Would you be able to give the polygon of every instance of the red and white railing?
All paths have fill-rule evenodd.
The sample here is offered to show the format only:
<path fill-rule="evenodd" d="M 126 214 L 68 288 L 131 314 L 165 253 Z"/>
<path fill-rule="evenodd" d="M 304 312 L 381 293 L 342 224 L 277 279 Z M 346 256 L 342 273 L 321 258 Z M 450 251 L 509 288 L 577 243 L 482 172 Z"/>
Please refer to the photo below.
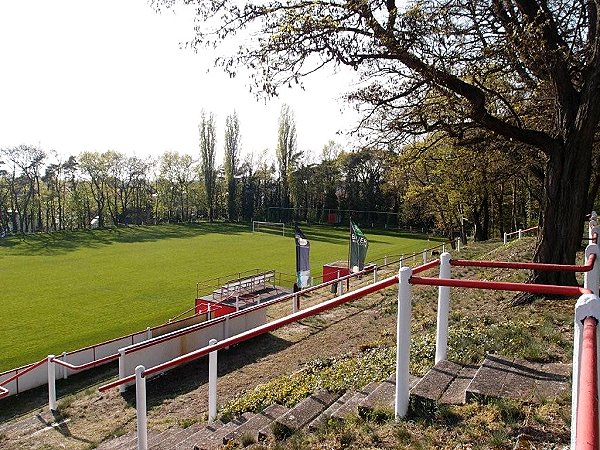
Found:
<path fill-rule="evenodd" d="M 140 365 L 133 374 L 100 387 L 101 392 L 136 380 L 136 405 L 138 412 L 138 449 L 147 449 L 146 399 L 145 378 L 165 371 L 209 354 L 209 421 L 215 420 L 217 412 L 217 355 L 220 350 L 338 306 L 388 287 L 398 284 L 398 298 L 395 411 L 397 419 L 405 416 L 408 410 L 409 398 L 409 374 L 410 332 L 412 285 L 430 285 L 439 287 L 435 362 L 446 359 L 447 355 L 448 321 L 450 287 L 456 287 L 527 292 L 538 294 L 573 296 L 580 296 L 575 316 L 576 325 L 573 370 L 573 401 L 572 438 L 580 449 L 579 442 L 593 442 L 592 448 L 598 448 L 598 399 L 597 340 L 596 327 L 600 314 L 600 301 L 597 296 L 600 273 L 600 264 L 597 257 L 599 247 L 594 242 L 586 250 L 586 263 L 582 265 L 559 266 L 550 264 L 452 260 L 449 253 L 443 253 L 439 259 L 415 268 L 401 267 L 398 276 L 393 276 L 334 298 L 220 341 L 210 340 L 209 345 L 164 363 L 147 369 Z M 585 273 L 585 288 L 579 287 L 451 279 L 451 266 L 469 266 L 545 270 L 551 271 L 562 270 Z M 415 275 L 440 265 L 439 279 Z M 579 322 L 585 330 L 579 331 Z"/>
<path fill-rule="evenodd" d="M 506 245 L 508 241 L 511 236 L 517 235 L 520 240 L 523 236 L 523 234 L 531 232 L 538 229 L 538 226 L 534 226 L 526 229 L 520 229 L 516 231 L 508 233 L 506 232 L 504 233 L 504 237 L 503 241 Z"/>
<path fill-rule="evenodd" d="M 7 397 L 11 393 L 5 386 L 9 384 L 14 381 L 18 382 L 18 379 L 22 376 L 30 372 L 44 364 L 46 361 L 45 357 L 44 359 L 32 364 L 18 372 L 12 376 L 0 382 L 0 398 Z"/>

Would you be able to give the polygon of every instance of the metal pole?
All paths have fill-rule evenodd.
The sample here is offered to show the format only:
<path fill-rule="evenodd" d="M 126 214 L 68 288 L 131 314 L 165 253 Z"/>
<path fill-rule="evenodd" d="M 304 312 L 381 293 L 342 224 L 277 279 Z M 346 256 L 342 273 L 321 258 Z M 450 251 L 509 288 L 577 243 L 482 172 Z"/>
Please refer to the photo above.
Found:
<path fill-rule="evenodd" d="M 63 379 L 67 379 L 68 377 L 68 371 L 67 367 L 62 366 Z M 66 361 L 67 353 L 65 350 L 62 355 L 62 359 L 65 363 Z"/>
<path fill-rule="evenodd" d="M 576 448 L 577 425 L 577 413 L 579 405 L 579 395 L 580 375 L 581 369 L 580 365 L 581 361 L 584 320 L 587 317 L 593 317 L 597 320 L 600 319 L 600 301 L 596 295 L 592 294 L 583 294 L 578 300 L 575 307 L 574 328 L 572 375 L 572 391 L 571 422 L 571 444 L 570 448 Z M 592 443 L 591 448 L 597 448 L 599 443 Z M 600 334 L 597 334 L 597 341 L 600 340 Z M 600 372 L 597 372 L 597 377 L 600 377 Z"/>
<path fill-rule="evenodd" d="M 135 370 L 136 382 L 136 405 L 137 427 L 137 450 L 148 450 L 147 427 L 147 417 L 146 394 L 146 382 L 144 374 L 145 369 L 143 365 L 138 365 Z"/>
<path fill-rule="evenodd" d="M 57 411 L 56 392 L 56 386 L 55 382 L 56 376 L 55 365 L 54 361 L 55 355 L 48 355 L 47 361 L 48 379 L 49 406 L 50 411 Z"/>
<path fill-rule="evenodd" d="M 522 237 L 522 229 L 519 229 L 518 232 L 518 239 L 521 239 Z"/>
<path fill-rule="evenodd" d="M 600 271 L 600 246 L 597 244 L 590 244 L 586 247 L 585 254 L 586 262 L 591 254 L 595 254 L 596 256 L 593 267 L 590 271 L 585 272 L 584 277 L 584 287 L 590 289 L 594 294 L 599 295 Z"/>
<path fill-rule="evenodd" d="M 125 348 L 124 350 L 123 348 L 118 350 L 119 354 L 118 365 L 118 376 L 120 379 L 125 377 L 126 376 L 125 371 Z M 126 389 L 126 386 L 127 385 L 123 384 L 119 386 L 119 391 L 120 393 L 124 393 Z"/>
<path fill-rule="evenodd" d="M 209 384 L 208 401 L 208 424 L 212 423 L 216 420 L 217 414 L 217 351 L 213 351 L 209 353 L 209 375 L 208 380 Z M 209 341 L 209 345 L 216 345 L 218 340 L 212 339 Z"/>
<path fill-rule="evenodd" d="M 448 328 L 448 321 L 450 294 L 450 287 L 446 286 L 439 286 L 438 300 L 437 321 L 436 344 L 435 364 L 442 360 L 446 360 L 447 356 Z M 451 278 L 451 268 L 450 264 L 451 254 L 446 252 L 440 255 L 440 263 L 439 278 Z"/>
<path fill-rule="evenodd" d="M 395 409 L 395 419 L 398 420 L 406 415 L 408 411 L 409 397 L 409 372 L 410 350 L 410 333 L 411 311 L 411 287 L 409 282 L 412 274 L 412 269 L 405 267 L 400 269 L 399 274 L 398 306 L 397 325 L 397 344 L 396 367 Z"/>
<path fill-rule="evenodd" d="M 504 237 L 503 242 L 505 246 L 507 243 L 507 241 L 508 237 L 506 232 L 504 232 Z"/>

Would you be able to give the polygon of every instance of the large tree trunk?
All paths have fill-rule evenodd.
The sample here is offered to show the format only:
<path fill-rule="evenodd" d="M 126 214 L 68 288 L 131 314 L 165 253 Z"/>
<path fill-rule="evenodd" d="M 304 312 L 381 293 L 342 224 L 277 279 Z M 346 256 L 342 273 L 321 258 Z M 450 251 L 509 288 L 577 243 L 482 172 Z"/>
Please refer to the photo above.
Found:
<path fill-rule="evenodd" d="M 574 264 L 576 253 L 580 248 L 583 234 L 583 227 L 586 213 L 591 167 L 590 157 L 591 145 L 574 138 L 565 147 L 564 151 L 553 153 L 547 164 L 542 208 L 543 214 L 536 253 L 533 260 L 537 262 L 569 264 Z M 532 282 L 544 284 L 577 285 L 575 274 L 571 272 L 546 272 L 536 271 L 532 278 Z"/>

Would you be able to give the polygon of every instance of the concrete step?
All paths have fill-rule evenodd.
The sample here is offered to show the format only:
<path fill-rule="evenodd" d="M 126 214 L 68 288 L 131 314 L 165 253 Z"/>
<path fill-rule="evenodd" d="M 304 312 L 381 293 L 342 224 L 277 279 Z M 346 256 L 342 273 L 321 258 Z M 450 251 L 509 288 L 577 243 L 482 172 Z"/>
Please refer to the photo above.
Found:
<path fill-rule="evenodd" d="M 371 392 L 358 403 L 357 408 L 359 416 L 364 417 L 377 408 L 388 409 L 394 409 L 395 391 L 395 375 L 382 382 Z"/>
<path fill-rule="evenodd" d="M 278 418 L 285 414 L 289 411 L 289 408 L 278 404 L 273 404 L 266 408 L 263 412 L 256 414 L 223 437 L 223 444 L 226 444 L 231 441 L 238 440 L 243 436 L 247 436 L 254 441 L 258 441 L 258 432 L 264 427 L 266 427 Z"/>
<path fill-rule="evenodd" d="M 102 450 L 137 450 L 137 432 L 131 432 L 110 441 L 106 441 L 106 445 L 103 445 L 104 443 L 98 446 L 97 449 Z M 159 433 L 153 432 L 149 430 L 148 433 L 148 442 L 155 438 Z"/>
<path fill-rule="evenodd" d="M 365 398 L 381 384 L 377 382 L 371 382 L 359 390 L 355 392 L 353 396 L 347 401 L 342 404 L 334 411 L 332 411 L 330 417 L 334 419 L 340 420 L 344 420 L 347 415 L 352 414 L 357 414 L 358 410 L 358 406 L 361 401 Z"/>
<path fill-rule="evenodd" d="M 387 379 L 382 382 L 371 392 L 367 396 L 361 400 L 357 406 L 359 416 L 364 417 L 377 409 L 388 410 L 394 411 L 395 405 L 395 393 L 396 383 L 395 374 L 393 374 Z M 412 389 L 420 380 L 420 378 L 409 374 L 409 389 Z"/>
<path fill-rule="evenodd" d="M 489 397 L 494 398 L 509 398 L 525 402 L 536 403 L 562 396 L 569 391 L 569 377 L 571 370 L 571 364 L 551 363 L 544 364 L 528 362 L 522 359 L 488 354 L 467 389 L 466 394 L 467 400 Z"/>
<path fill-rule="evenodd" d="M 243 415 L 225 424 L 217 420 L 214 424 L 208 425 L 198 431 L 185 439 L 172 448 L 179 450 L 190 450 L 194 449 L 201 450 L 208 450 L 221 448 L 222 446 L 223 437 L 243 423 L 247 421 Z"/>
<path fill-rule="evenodd" d="M 354 391 L 347 391 L 333 403 L 321 414 L 314 419 L 307 427 L 309 431 L 315 431 L 327 422 L 331 416 L 332 413 L 337 410 L 354 396 L 356 392 Z"/>
<path fill-rule="evenodd" d="M 162 433 L 154 440 L 149 442 L 149 450 L 170 450 L 176 446 L 176 445 L 206 426 L 205 424 L 193 424 L 185 429 L 176 428 L 172 428 Z"/>
<path fill-rule="evenodd" d="M 464 365 L 457 375 L 441 396 L 439 400 L 440 403 L 445 404 L 461 405 L 466 403 L 466 391 L 473 378 L 478 370 L 478 366 L 472 365 Z"/>
<path fill-rule="evenodd" d="M 214 433 L 225 425 L 221 422 L 217 421 L 210 425 L 206 425 L 198 430 L 194 433 L 188 436 L 181 441 L 173 445 L 172 449 L 181 450 L 191 450 L 195 445 L 199 448 L 204 448 L 203 443 L 208 442 Z"/>
<path fill-rule="evenodd" d="M 339 394 L 323 390 L 313 394 L 300 402 L 286 413 L 275 420 L 272 424 L 262 428 L 259 431 L 259 440 L 265 440 L 269 435 L 274 434 L 278 437 L 283 437 L 291 435 L 294 431 L 298 430 L 306 426 L 333 403 L 339 396 Z"/>
<path fill-rule="evenodd" d="M 411 391 L 411 408 L 419 410 L 429 410 L 437 404 L 451 385 L 461 372 L 464 366 L 450 361 L 440 361 L 426 373 L 424 377 L 419 381 Z M 454 396 L 459 397 L 461 393 L 455 393 Z"/>
<path fill-rule="evenodd" d="M 137 442 L 137 437 L 135 433 L 128 433 L 102 442 L 97 446 L 97 450 L 115 450 L 121 446 L 125 443 Z"/>

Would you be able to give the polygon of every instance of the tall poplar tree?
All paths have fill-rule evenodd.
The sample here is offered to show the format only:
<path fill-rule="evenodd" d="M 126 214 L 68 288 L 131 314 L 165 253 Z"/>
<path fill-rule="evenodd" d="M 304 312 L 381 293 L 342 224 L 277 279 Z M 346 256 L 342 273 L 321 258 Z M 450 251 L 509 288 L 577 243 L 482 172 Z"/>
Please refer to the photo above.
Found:
<path fill-rule="evenodd" d="M 206 112 L 202 111 L 201 122 L 199 126 L 200 138 L 200 150 L 201 170 L 204 179 L 209 221 L 212 222 L 214 218 L 214 212 L 216 183 L 215 156 L 216 140 L 216 136 L 214 119 L 214 115 L 210 113 L 207 118 Z"/>
<path fill-rule="evenodd" d="M 232 221 L 237 219 L 237 206 L 236 201 L 237 195 L 236 176 L 238 169 L 240 146 L 240 141 L 239 120 L 235 111 L 226 118 L 225 129 L 225 140 L 224 165 L 225 179 L 228 191 L 227 206 L 228 219 Z"/>
<path fill-rule="evenodd" d="M 289 106 L 284 104 L 281 109 L 279 120 L 276 154 L 278 167 L 280 188 L 280 206 L 283 208 L 289 208 L 290 204 L 290 178 L 300 155 L 297 151 L 296 128 L 294 116 L 293 112 Z M 287 219 L 287 214 L 284 212 L 283 217 Z"/>

